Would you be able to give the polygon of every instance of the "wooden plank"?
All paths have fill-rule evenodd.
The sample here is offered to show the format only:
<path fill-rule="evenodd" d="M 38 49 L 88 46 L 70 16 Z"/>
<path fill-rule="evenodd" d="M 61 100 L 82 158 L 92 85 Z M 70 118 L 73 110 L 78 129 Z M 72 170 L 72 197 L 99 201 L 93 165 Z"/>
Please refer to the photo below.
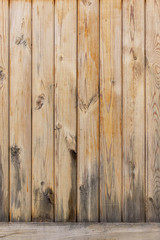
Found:
<path fill-rule="evenodd" d="M 99 217 L 99 0 L 78 0 L 78 190 L 78 221 L 98 221 Z"/>
<path fill-rule="evenodd" d="M 160 221 L 160 100 L 160 93 L 159 95 L 160 85 L 159 79 L 160 77 L 159 73 L 160 65 L 160 30 L 159 26 L 160 20 L 160 1 L 147 0 L 146 3 L 146 58 L 147 56 L 146 63 L 146 146 L 147 168 L 147 221 Z"/>
<path fill-rule="evenodd" d="M 100 3 L 100 69 L 100 220 L 113 222 L 117 221 L 121 221 L 121 104 L 122 100 L 121 87 L 121 21 L 121 0 L 102 0 Z"/>
<path fill-rule="evenodd" d="M 11 221 L 31 221 L 31 1 L 10 1 L 10 162 L 10 172 L 10 217 Z"/>
<path fill-rule="evenodd" d="M 55 170 L 56 174 L 55 195 L 55 221 L 75 221 L 76 219 L 76 164 L 77 157 L 76 142 L 76 21 L 77 5 L 75 0 L 65 1 L 67 0 L 56 0 L 55 3 Z"/>
<path fill-rule="evenodd" d="M 54 132 L 53 127 L 53 105 L 54 99 L 53 92 L 54 76 L 53 78 L 54 64 L 54 26 L 53 28 L 54 20 L 54 4 L 52 0 L 42 1 L 33 0 L 32 15 L 32 64 L 32 221 L 53 221 L 54 215 L 54 157 L 53 146 L 54 148 L 53 135 Z"/>
<path fill-rule="evenodd" d="M 123 3 L 123 152 L 124 166 L 123 183 L 124 187 L 123 196 L 123 213 L 124 221 L 133 222 L 144 221 L 145 215 L 145 194 L 144 196 L 145 188 L 145 169 L 144 171 L 145 147 L 144 143 L 145 135 L 145 127 L 144 106 L 145 108 L 144 99 L 145 86 L 144 75 L 144 1 L 134 0 L 124 0 Z"/>
<path fill-rule="evenodd" d="M 9 186 L 8 179 L 8 2 L 9 1 L 5 0 L 6 1 L 0 0 L 0 111 L 1 115 L 0 120 L 0 221 L 8 221 L 9 207 L 8 209 L 9 204 L 9 200 L 8 187 Z"/>
<path fill-rule="evenodd" d="M 28 223 L 24 224 L 20 223 L 2 223 L 0 226 L 0 238 L 10 240 L 19 240 L 23 239 L 28 240 L 32 239 L 33 240 L 43 240 L 45 239 L 50 240 L 54 239 L 55 240 L 82 240 L 80 239 L 87 240 L 103 240 L 101 239 L 110 240 L 134 240 L 138 239 L 145 240 L 160 240 L 160 224 L 108 224 L 104 223 L 98 224 L 89 223 L 75 224 L 66 224 L 46 223 L 48 224 L 42 223 Z"/>

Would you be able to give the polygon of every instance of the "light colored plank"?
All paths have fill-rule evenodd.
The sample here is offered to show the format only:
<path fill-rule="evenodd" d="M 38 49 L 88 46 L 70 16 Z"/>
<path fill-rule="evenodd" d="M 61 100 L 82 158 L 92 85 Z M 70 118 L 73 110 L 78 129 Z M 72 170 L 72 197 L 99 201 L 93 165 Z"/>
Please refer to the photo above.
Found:
<path fill-rule="evenodd" d="M 75 0 L 56 0 L 55 3 L 55 170 L 56 174 L 55 195 L 55 221 L 76 221 L 76 159 L 77 161 L 76 152 L 76 83 L 76 21 L 77 5 Z"/>
<path fill-rule="evenodd" d="M 144 106 L 145 108 L 144 99 L 145 86 L 144 75 L 144 1 L 134 0 L 124 0 L 123 3 L 123 146 L 124 172 L 123 176 L 124 196 L 123 213 L 124 221 L 131 222 L 144 221 L 145 215 L 145 196 L 144 194 L 145 190 L 144 171 L 145 149 L 144 142 L 145 136 Z"/>
<path fill-rule="evenodd" d="M 147 172 L 147 221 L 160 221 L 160 70 L 160 30 L 159 26 L 160 22 L 160 1 L 147 0 L 146 3 L 146 57 L 147 55 L 146 64 L 146 140 Z"/>
<path fill-rule="evenodd" d="M 10 224 L 5 223 L 0 225 L 0 238 L 10 240 L 21 240 L 23 239 L 28 240 L 32 239 L 33 240 L 45 240 L 43 239 L 52 240 L 82 240 L 80 239 L 87 240 L 103 240 L 101 239 L 110 240 L 138 240 L 136 239 L 145 240 L 160 240 L 160 224 L 104 224 L 106 223 L 97 224 L 89 223 L 91 224 L 84 223 L 86 224 L 54 224 L 56 223 L 48 224 L 35 224 L 31 223 L 25 224 Z"/>
<path fill-rule="evenodd" d="M 52 0 L 42 1 L 33 0 L 32 17 L 32 67 L 32 221 L 53 221 L 54 215 L 54 157 L 53 146 L 54 148 L 53 135 L 54 132 L 53 127 L 53 105 L 54 101 L 53 96 L 54 90 L 53 92 L 54 77 L 53 73 L 54 69 L 54 20 L 54 3 Z"/>
<path fill-rule="evenodd" d="M 99 217 L 99 0 L 78 0 L 78 140 L 78 190 L 78 221 L 98 221 Z"/>
<path fill-rule="evenodd" d="M 0 0 L 0 114 L 1 112 L 0 121 L 0 221 L 7 221 L 8 219 L 9 210 L 8 206 L 9 206 L 8 181 L 8 127 L 8 1 L 6 0 Z"/>
<path fill-rule="evenodd" d="M 121 17 L 121 0 L 102 0 L 100 3 L 100 69 L 100 137 L 100 220 L 113 222 L 116 221 L 121 221 L 121 105 L 122 101 L 121 88 Z"/>
<path fill-rule="evenodd" d="M 31 217 L 31 1 L 18 1 L 10 1 L 10 162 L 10 217 L 11 221 L 30 221 Z"/>

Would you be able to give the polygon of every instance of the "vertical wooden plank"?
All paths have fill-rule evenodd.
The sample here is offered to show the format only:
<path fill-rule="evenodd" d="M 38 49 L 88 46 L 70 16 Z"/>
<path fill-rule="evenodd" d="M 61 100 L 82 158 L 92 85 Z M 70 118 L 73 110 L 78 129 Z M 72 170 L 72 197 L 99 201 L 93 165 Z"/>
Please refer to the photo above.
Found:
<path fill-rule="evenodd" d="M 54 62 L 54 0 L 41 1 L 33 0 L 32 15 L 32 79 L 32 221 L 53 221 L 54 213 L 54 191 L 53 187 L 54 185 L 54 154 L 53 149 L 54 145 L 53 140 L 53 101 L 54 103 L 53 92 L 54 77 L 53 72 Z"/>
<path fill-rule="evenodd" d="M 145 150 L 144 141 L 145 137 L 144 134 L 145 130 L 144 111 L 145 104 L 144 103 L 144 84 L 145 86 L 144 77 L 144 1 L 134 0 L 124 0 L 123 3 L 123 148 L 124 170 L 123 179 L 124 191 L 123 193 L 124 209 L 123 213 L 124 221 L 133 222 L 144 221 L 145 213 L 145 198 L 144 193 L 145 189 L 144 172 L 144 166 Z"/>
<path fill-rule="evenodd" d="M 8 192 L 8 1 L 6 0 L 0 0 L 0 114 L 1 112 L 0 121 L 0 221 L 8 221 L 8 207 L 9 203 L 8 198 L 9 197 Z"/>
<path fill-rule="evenodd" d="M 76 162 L 77 158 L 76 147 L 76 22 L 77 4 L 75 0 L 56 0 L 55 3 L 55 161 L 56 187 L 55 191 L 56 195 L 55 216 L 55 221 L 76 221 Z"/>
<path fill-rule="evenodd" d="M 160 222 L 160 70 L 159 72 L 160 66 L 160 0 L 147 0 L 146 3 L 146 58 L 147 56 L 146 63 L 146 141 L 147 173 L 147 221 L 151 221 Z"/>
<path fill-rule="evenodd" d="M 18 1 L 14 0 L 10 2 L 10 155 L 10 159 L 11 163 L 10 166 L 11 170 L 10 177 L 10 217 L 11 221 L 31 221 L 31 1 L 24 1 L 26 0 Z"/>
<path fill-rule="evenodd" d="M 100 94 L 100 163 L 100 220 L 113 222 L 117 221 L 121 221 L 121 101 L 121 37 L 121 0 L 102 0 L 100 3 Z"/>
<path fill-rule="evenodd" d="M 99 0 L 78 0 L 78 190 L 78 221 L 98 221 L 99 217 Z"/>

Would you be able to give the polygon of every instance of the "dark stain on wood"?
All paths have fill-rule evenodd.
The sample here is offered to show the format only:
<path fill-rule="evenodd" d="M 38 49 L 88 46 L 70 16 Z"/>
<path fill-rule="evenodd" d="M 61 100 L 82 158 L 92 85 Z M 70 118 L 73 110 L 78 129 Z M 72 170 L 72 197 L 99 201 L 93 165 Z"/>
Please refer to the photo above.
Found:
<path fill-rule="evenodd" d="M 18 36 L 15 42 L 16 45 L 21 45 L 25 47 L 27 46 L 27 40 L 25 39 L 23 33 L 19 38 Z"/>
<path fill-rule="evenodd" d="M 0 221 L 5 221 L 7 220 L 5 214 L 4 207 L 4 203 L 5 199 L 4 196 L 3 181 L 4 176 L 3 172 L 2 163 L 2 154 L 1 145 L 0 148 Z"/>
<path fill-rule="evenodd" d="M 130 148 L 129 155 L 128 153 L 127 159 L 127 163 L 129 175 L 129 191 L 126 193 L 125 198 L 125 204 L 124 221 L 127 222 L 139 222 L 144 221 L 145 211 L 145 201 L 143 185 L 143 179 L 140 178 L 140 176 L 136 176 L 136 164 L 134 158 L 134 147 L 135 143 L 134 142 L 135 140 L 133 136 L 130 139 L 130 145 L 129 143 Z"/>
<path fill-rule="evenodd" d="M 88 205 L 89 189 L 88 180 L 87 177 L 83 184 L 79 187 L 80 195 L 81 209 L 84 209 L 81 212 L 81 217 L 85 223 L 85 220 L 87 223 L 88 219 Z"/>
<path fill-rule="evenodd" d="M 17 145 L 13 145 L 11 148 L 11 162 L 13 165 L 15 169 L 16 173 L 15 178 L 16 176 L 16 181 L 14 182 L 16 182 L 15 186 L 16 190 L 15 191 L 17 194 L 18 196 L 18 194 L 21 190 L 21 184 L 20 169 L 20 154 L 21 150 L 20 149 Z M 18 209 L 20 206 L 20 204 L 17 197 L 17 200 L 15 204 Z"/>
<path fill-rule="evenodd" d="M 42 94 L 40 95 L 39 95 L 36 101 L 36 105 L 35 110 L 38 110 L 42 108 L 44 104 L 45 100 L 45 96 L 46 95 Z"/>
<path fill-rule="evenodd" d="M 70 151 L 71 159 L 71 178 L 72 188 L 71 188 L 69 197 L 68 206 L 69 212 L 67 221 L 72 222 L 76 221 L 76 217 L 77 201 L 77 189 L 76 191 L 77 187 L 77 158 L 76 147 L 76 143 L 74 144 L 75 148 L 73 149 L 68 150 Z"/>
<path fill-rule="evenodd" d="M 35 222 L 52 222 L 53 220 L 52 214 L 49 214 L 52 212 L 53 214 L 54 210 L 54 195 L 53 190 L 49 187 L 48 186 L 45 190 L 45 183 L 43 180 L 41 183 L 41 188 L 38 188 L 34 190 L 35 202 L 39 205 L 40 213 L 39 211 L 39 216 L 34 215 L 36 216 L 32 219 Z"/>
<path fill-rule="evenodd" d="M 46 192 L 43 192 L 44 197 L 48 203 L 49 204 L 54 205 L 54 194 L 51 188 L 48 188 L 44 191 Z"/>
<path fill-rule="evenodd" d="M 0 89 L 2 89 L 4 83 L 5 75 L 3 71 L 3 69 L 0 65 Z"/>

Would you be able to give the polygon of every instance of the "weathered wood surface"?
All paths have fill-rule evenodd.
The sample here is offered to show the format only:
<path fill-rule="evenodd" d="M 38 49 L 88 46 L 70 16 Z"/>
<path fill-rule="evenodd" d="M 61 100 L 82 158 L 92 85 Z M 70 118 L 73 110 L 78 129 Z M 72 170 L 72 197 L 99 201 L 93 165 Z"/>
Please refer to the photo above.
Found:
<path fill-rule="evenodd" d="M 145 70 L 144 65 L 144 0 L 141 1 L 137 0 L 124 0 L 123 3 L 123 168 L 123 221 L 130 222 L 145 221 L 145 142 L 145 105 L 144 101 L 145 85 L 144 74 Z"/>
<path fill-rule="evenodd" d="M 160 20 L 160 0 L 47 0 L 0 0 L 0 221 L 86 221 L 129 222 L 160 221 L 160 153 L 159 131 L 160 100 L 159 88 L 160 34 L 159 26 Z"/>
<path fill-rule="evenodd" d="M 31 1 L 10 1 L 10 219 L 13 221 L 31 221 Z"/>
<path fill-rule="evenodd" d="M 159 26 L 160 20 L 160 1 L 147 0 L 146 3 L 146 141 L 147 173 L 147 221 L 160 221 L 160 70 L 160 30 Z"/>
<path fill-rule="evenodd" d="M 76 63 L 77 50 L 76 43 L 76 29 L 77 25 L 76 21 L 77 17 L 77 4 L 75 0 L 65 1 L 67 0 L 56 0 L 55 3 L 55 221 L 76 221 L 77 195 L 77 180 L 76 182 L 77 174 L 77 153 L 76 112 L 76 74 L 77 76 Z"/>
<path fill-rule="evenodd" d="M 121 0 L 102 0 L 100 3 L 100 220 L 113 222 L 116 221 L 121 221 L 121 169 L 122 160 L 121 157 L 121 121 L 122 115 L 121 111 L 122 103 L 122 97 L 121 58 L 121 46 L 122 42 L 121 35 Z"/>
<path fill-rule="evenodd" d="M 104 223 L 98 224 L 89 223 L 81 224 L 58 224 L 54 223 L 50 224 L 49 223 L 45 224 L 44 223 L 40 224 L 34 223 L 19 224 L 15 223 L 14 224 L 10 223 L 0 224 L 0 239 L 15 240 L 21 240 L 23 239 L 28 240 L 32 239 L 33 240 L 45 240 L 43 239 L 52 240 L 82 240 L 80 239 L 87 240 L 135 240 L 139 239 L 142 240 L 160 240 L 160 224 L 108 224 Z"/>
<path fill-rule="evenodd" d="M 0 121 L 0 221 L 6 221 L 8 220 L 9 204 L 9 197 L 8 190 L 9 184 L 8 159 L 8 143 L 9 145 L 8 136 L 8 74 L 8 40 L 9 33 L 8 24 L 8 0 L 4 1 L 0 0 L 0 114 L 1 112 Z"/>
<path fill-rule="evenodd" d="M 54 5 L 52 0 L 42 1 L 33 0 L 32 3 L 32 221 L 53 221 L 54 217 L 54 144 L 53 140 L 54 124 L 54 110 L 53 106 L 54 96 L 54 51 L 54 30 L 53 26 L 54 16 Z"/>
<path fill-rule="evenodd" d="M 99 0 L 86 1 L 82 0 L 78 0 L 78 87 L 78 144 L 77 142 L 78 148 L 78 184 L 77 188 L 78 194 L 78 205 L 77 209 L 78 213 L 78 221 L 98 221 L 99 217 Z"/>

